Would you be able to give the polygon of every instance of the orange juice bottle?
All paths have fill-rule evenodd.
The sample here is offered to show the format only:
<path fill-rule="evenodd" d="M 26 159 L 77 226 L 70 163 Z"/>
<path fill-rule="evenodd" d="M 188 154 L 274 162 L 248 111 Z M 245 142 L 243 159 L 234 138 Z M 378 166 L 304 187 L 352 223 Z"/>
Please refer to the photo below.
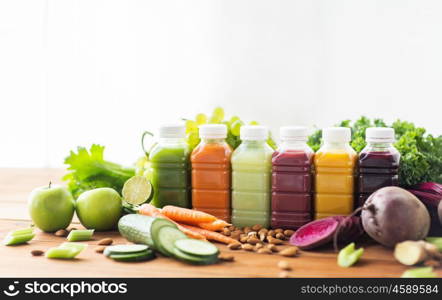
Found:
<path fill-rule="evenodd" d="M 315 218 L 317 219 L 335 215 L 348 215 L 353 211 L 354 201 L 354 175 L 357 156 L 356 152 L 352 149 L 349 143 L 351 139 L 351 132 L 349 128 L 340 127 L 324 128 L 322 134 L 323 144 L 316 154 L 314 160 L 316 173 L 315 184 Z"/>
<path fill-rule="evenodd" d="M 231 187 L 230 178 L 230 159 L 232 151 L 231 147 L 226 143 L 225 139 L 227 136 L 227 127 L 223 124 L 210 124 L 200 126 L 199 131 L 201 142 L 193 151 L 191 155 L 192 171 L 192 202 L 193 208 L 206 212 L 226 221 L 230 223 L 230 185 Z"/>

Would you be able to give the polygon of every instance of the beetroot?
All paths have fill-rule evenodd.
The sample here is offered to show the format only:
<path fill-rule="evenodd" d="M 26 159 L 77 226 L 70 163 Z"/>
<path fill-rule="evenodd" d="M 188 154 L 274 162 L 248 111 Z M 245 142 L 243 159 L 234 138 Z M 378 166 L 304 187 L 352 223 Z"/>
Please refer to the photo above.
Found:
<path fill-rule="evenodd" d="M 411 193 L 399 187 L 385 187 L 378 190 L 371 195 L 364 204 L 361 215 L 364 230 L 375 240 L 386 247 L 393 247 L 398 243 L 408 240 L 420 240 L 426 237 L 429 231 L 430 225 L 430 217 L 428 211 L 419 199 Z"/>
<path fill-rule="evenodd" d="M 441 201 L 438 206 L 438 213 L 440 224 L 441 226 L 442 224 L 442 201 Z"/>
<path fill-rule="evenodd" d="M 344 242 L 354 241 L 362 235 L 363 231 L 360 218 L 356 216 L 349 217 L 343 216 L 335 216 L 313 221 L 301 227 L 294 233 L 290 239 L 290 243 L 304 250 L 311 249 L 327 244 L 332 241 L 337 230 L 339 229 L 338 240 Z"/>

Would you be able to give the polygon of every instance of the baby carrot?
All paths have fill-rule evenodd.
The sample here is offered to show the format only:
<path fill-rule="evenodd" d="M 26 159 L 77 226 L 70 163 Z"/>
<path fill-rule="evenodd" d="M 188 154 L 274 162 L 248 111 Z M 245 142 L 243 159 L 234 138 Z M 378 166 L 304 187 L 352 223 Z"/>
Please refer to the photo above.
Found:
<path fill-rule="evenodd" d="M 212 222 L 217 220 L 217 218 L 209 214 L 196 210 L 188 209 L 175 206 L 168 205 L 163 207 L 162 212 L 163 214 L 177 222 L 182 222 L 186 223 L 195 224 L 206 222 Z"/>
<path fill-rule="evenodd" d="M 219 242 L 226 244 L 237 243 L 238 241 L 229 237 L 223 235 L 223 234 L 216 232 L 211 231 L 197 227 L 183 224 L 180 224 L 181 226 L 190 230 L 198 233 L 202 235 L 209 240 L 211 240 Z"/>
<path fill-rule="evenodd" d="M 231 225 L 223 220 L 219 219 L 216 220 L 212 222 L 197 223 L 198 227 L 208 230 L 213 231 L 220 231 L 224 228 Z"/>
<path fill-rule="evenodd" d="M 163 218 L 175 223 L 180 230 L 189 237 L 202 240 L 206 240 L 206 238 L 201 234 L 184 227 L 168 217 L 161 213 L 161 210 L 150 204 L 143 204 L 138 211 L 140 214 L 149 216 L 154 217 Z"/>

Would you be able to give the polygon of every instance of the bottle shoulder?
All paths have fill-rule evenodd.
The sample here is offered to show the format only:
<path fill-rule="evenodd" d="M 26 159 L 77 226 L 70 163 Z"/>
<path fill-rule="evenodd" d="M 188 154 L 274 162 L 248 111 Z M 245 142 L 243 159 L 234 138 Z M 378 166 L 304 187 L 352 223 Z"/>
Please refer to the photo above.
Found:
<path fill-rule="evenodd" d="M 190 151 L 186 143 L 178 143 L 176 144 L 157 144 L 154 146 L 149 154 L 149 159 L 151 162 L 164 161 L 168 162 L 171 161 L 184 161 L 189 159 Z"/>
<path fill-rule="evenodd" d="M 193 150 L 191 154 L 191 158 L 192 162 L 220 162 L 224 163 L 229 161 L 232 154 L 232 148 L 226 143 L 216 143 L 212 144 L 200 144 Z"/>

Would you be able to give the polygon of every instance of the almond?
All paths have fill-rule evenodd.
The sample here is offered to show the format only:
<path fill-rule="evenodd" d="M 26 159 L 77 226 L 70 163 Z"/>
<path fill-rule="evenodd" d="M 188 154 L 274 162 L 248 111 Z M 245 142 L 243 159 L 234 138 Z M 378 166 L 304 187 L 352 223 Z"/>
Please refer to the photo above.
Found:
<path fill-rule="evenodd" d="M 113 243 L 113 239 L 109 238 L 106 238 L 99 240 L 97 244 L 100 245 L 111 245 Z"/>
<path fill-rule="evenodd" d="M 299 250 L 297 247 L 289 247 L 280 251 L 279 254 L 283 256 L 289 257 L 293 257 L 297 255 Z"/>

